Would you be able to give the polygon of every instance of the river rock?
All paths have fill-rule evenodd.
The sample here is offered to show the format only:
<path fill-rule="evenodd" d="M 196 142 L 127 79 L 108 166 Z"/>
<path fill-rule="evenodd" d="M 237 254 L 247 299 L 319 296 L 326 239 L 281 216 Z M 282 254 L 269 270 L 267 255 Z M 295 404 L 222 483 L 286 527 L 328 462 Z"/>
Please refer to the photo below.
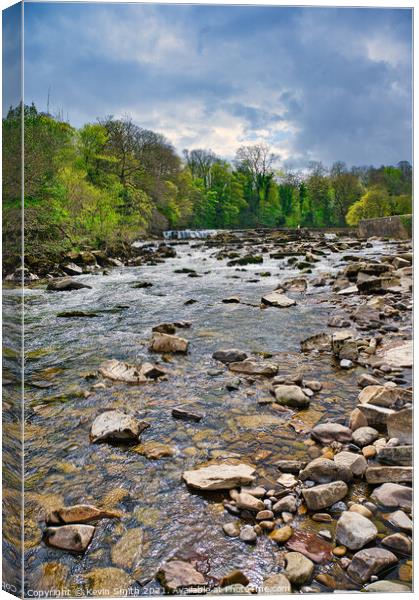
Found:
<path fill-rule="evenodd" d="M 231 348 L 233 349 L 221 349 L 214 352 L 212 356 L 214 359 L 226 364 L 243 361 L 247 359 L 248 357 L 247 353 L 243 351 L 237 349 Z"/>
<path fill-rule="evenodd" d="M 295 496 L 290 494 L 280 499 L 274 504 L 272 509 L 275 513 L 279 513 L 286 512 L 293 513 L 297 511 L 298 504 Z"/>
<path fill-rule="evenodd" d="M 398 446 L 387 446 L 383 448 L 379 449 L 378 455 L 377 457 L 379 462 L 390 465 L 396 465 L 411 466 L 413 459 L 413 446 L 411 445 L 402 446 L 396 445 Z"/>
<path fill-rule="evenodd" d="M 291 583 L 298 587 L 302 585 L 312 577 L 314 569 L 314 565 L 312 561 L 299 552 L 290 552 L 285 555 L 286 567 L 284 573 L 285 575 Z"/>
<path fill-rule="evenodd" d="M 289 549 L 303 554 L 308 558 L 316 563 L 324 563 L 332 559 L 332 550 L 333 546 L 331 544 L 320 537 L 315 532 L 298 530 L 300 531 L 295 531 L 286 544 Z M 328 531 L 326 532 L 330 535 Z"/>
<path fill-rule="evenodd" d="M 296 305 L 296 301 L 287 297 L 282 291 L 274 291 L 265 295 L 261 298 L 261 302 L 266 305 L 282 308 L 284 308 Z"/>
<path fill-rule="evenodd" d="M 293 529 L 288 525 L 285 526 L 277 529 L 276 529 L 269 534 L 269 538 L 279 544 L 282 544 L 286 542 L 293 534 Z"/>
<path fill-rule="evenodd" d="M 376 526 L 368 519 L 364 516 L 356 512 L 348 511 L 344 511 L 337 522 L 336 531 L 336 540 L 341 544 L 352 550 L 358 550 L 376 538 L 378 532 Z"/>
<path fill-rule="evenodd" d="M 371 444 L 377 439 L 379 435 L 377 430 L 371 427 L 367 426 L 368 427 L 361 427 L 355 430 L 352 435 L 353 442 L 358 446 L 362 448 L 363 447 Z"/>
<path fill-rule="evenodd" d="M 394 483 L 384 483 L 373 491 L 371 495 L 371 500 L 382 506 L 388 508 L 393 508 L 412 509 L 412 488 Z"/>
<path fill-rule="evenodd" d="M 386 421 L 389 438 L 397 438 L 401 444 L 412 444 L 413 438 L 413 413 L 412 409 L 407 408 L 397 412 L 393 412 L 388 415 Z"/>
<path fill-rule="evenodd" d="M 366 403 L 364 404 L 359 404 L 357 407 L 363 414 L 367 420 L 369 426 L 380 430 L 385 429 L 388 417 L 393 414 L 394 414 L 395 410 Z"/>
<path fill-rule="evenodd" d="M 200 413 L 195 412 L 191 410 L 186 406 L 180 406 L 172 408 L 172 416 L 177 419 L 197 422 L 201 421 L 204 415 Z"/>
<path fill-rule="evenodd" d="M 287 577 L 284 574 L 280 573 L 271 576 L 263 580 L 263 593 L 268 594 L 291 594 L 292 590 L 291 588 L 291 584 Z"/>
<path fill-rule="evenodd" d="M 156 575 L 156 577 L 167 591 L 171 593 L 178 593 L 183 589 L 198 586 L 205 586 L 206 582 L 204 576 L 200 573 L 189 563 L 179 560 L 172 560 L 162 565 Z"/>
<path fill-rule="evenodd" d="M 91 286 L 82 283 L 69 278 L 64 279 L 56 280 L 49 282 L 46 289 L 49 291 L 70 291 L 82 289 L 86 288 L 88 289 L 92 289 Z"/>
<path fill-rule="evenodd" d="M 338 480 L 349 481 L 352 479 L 352 472 L 344 465 L 341 469 L 338 464 L 332 460 L 323 457 L 319 457 L 310 462 L 299 474 L 299 479 L 303 481 L 310 480 L 319 483 L 327 483 Z"/>
<path fill-rule="evenodd" d="M 410 538 L 406 534 L 402 533 L 395 533 L 385 537 L 381 541 L 382 545 L 390 548 L 396 552 L 399 552 L 403 554 L 410 555 L 412 551 L 412 542 Z"/>
<path fill-rule="evenodd" d="M 411 532 L 413 527 L 412 521 L 407 514 L 400 510 L 398 510 L 389 514 L 385 517 L 388 522 L 396 528 Z"/>
<path fill-rule="evenodd" d="M 357 408 L 356 408 L 351 412 L 349 420 L 349 428 L 353 431 L 361 427 L 368 426 L 368 421 L 366 417 L 363 413 L 362 411 Z"/>
<path fill-rule="evenodd" d="M 246 525 L 241 529 L 239 537 L 243 541 L 249 543 L 255 543 L 257 539 L 257 535 L 254 529 L 251 525 Z"/>
<path fill-rule="evenodd" d="M 119 410 L 110 410 L 102 413 L 96 417 L 91 427 L 90 434 L 90 441 L 93 443 L 109 441 L 110 442 L 119 442 L 138 441 L 139 436 L 150 424 L 138 420 L 132 416 L 125 413 Z"/>
<path fill-rule="evenodd" d="M 367 462 L 364 456 L 350 452 L 343 451 L 339 453 L 334 456 L 334 462 L 341 468 L 345 468 L 349 469 L 354 476 L 361 477 L 364 473 L 367 467 Z"/>
<path fill-rule="evenodd" d="M 236 502 L 236 506 L 241 509 L 245 510 L 256 511 L 254 512 L 264 511 L 264 505 L 263 501 L 259 499 L 252 495 L 245 492 L 240 492 L 235 498 Z"/>
<path fill-rule="evenodd" d="M 149 363 L 145 363 L 139 366 L 133 365 L 113 359 L 106 361 L 99 366 L 99 373 L 104 377 L 116 381 L 134 384 L 144 383 L 151 380 L 165 375 L 165 371 Z"/>
<path fill-rule="evenodd" d="M 76 553 L 84 553 L 91 541 L 95 531 L 95 527 L 91 525 L 81 524 L 72 524 L 58 527 L 48 527 L 44 533 L 44 538 L 47 544 L 56 548 Z"/>
<path fill-rule="evenodd" d="M 151 340 L 150 350 L 155 352 L 162 353 L 185 353 L 188 351 L 189 341 L 185 339 L 178 336 L 171 335 L 160 333 L 154 333 Z"/>
<path fill-rule="evenodd" d="M 222 588 L 239 584 L 243 586 L 247 586 L 249 584 L 249 580 L 247 576 L 243 572 L 239 570 L 235 570 L 222 577 L 219 584 Z"/>
<path fill-rule="evenodd" d="M 172 323 L 162 323 L 152 327 L 152 331 L 155 332 L 160 333 L 169 334 L 171 335 L 175 333 L 176 329 L 175 325 Z"/>
<path fill-rule="evenodd" d="M 132 450 L 150 460 L 157 460 L 162 458 L 174 456 L 176 452 L 175 448 L 165 444 L 151 440 L 148 441 L 137 446 Z"/>
<path fill-rule="evenodd" d="M 275 385 L 274 390 L 276 400 L 279 404 L 293 407 L 302 408 L 309 406 L 310 401 L 309 397 L 305 394 L 299 386 L 295 385 Z"/>
<path fill-rule="evenodd" d="M 390 567 L 398 562 L 397 557 L 391 552 L 382 548 L 375 547 L 361 550 L 354 555 L 347 571 L 350 578 L 359 583 L 364 583 L 370 580 L 371 576 L 375 575 L 381 571 Z"/>
<path fill-rule="evenodd" d="M 255 478 L 255 469 L 247 464 L 230 465 L 232 464 L 214 464 L 193 470 L 183 472 L 183 478 L 188 485 L 194 488 L 204 490 L 210 490 L 231 489 L 245 484 L 249 484 L 253 482 Z"/>
<path fill-rule="evenodd" d="M 348 487 L 344 481 L 336 481 L 334 482 L 320 485 L 304 489 L 302 491 L 303 496 L 309 510 L 317 511 L 328 507 L 345 497 L 348 491 Z"/>
<path fill-rule="evenodd" d="M 413 343 L 411 339 L 407 341 L 402 341 L 392 342 L 383 346 L 377 353 L 377 357 L 379 357 L 382 362 L 392 367 L 401 368 L 411 368 L 413 364 Z"/>
<path fill-rule="evenodd" d="M 242 361 L 229 363 L 229 369 L 234 372 L 241 373 L 248 375 L 265 376 L 272 377 L 278 373 L 278 367 L 274 364 L 262 361 L 260 362 L 253 361 L 249 359 Z"/>
<path fill-rule="evenodd" d="M 307 463 L 305 461 L 297 460 L 289 460 L 283 459 L 285 460 L 279 460 L 274 464 L 283 472 L 288 473 L 292 473 L 297 474 L 300 470 L 304 469 Z"/>
<path fill-rule="evenodd" d="M 301 340 L 300 346 L 302 351 L 305 352 L 316 350 L 320 352 L 327 352 L 331 350 L 332 344 L 332 336 L 326 333 L 321 333 L 309 337 L 302 341 Z"/>
<path fill-rule="evenodd" d="M 413 468 L 406 466 L 369 466 L 365 473 L 366 481 L 371 484 L 386 483 L 386 482 L 393 483 L 411 482 L 413 475 Z"/>
<path fill-rule="evenodd" d="M 395 581 L 387 580 L 380 580 L 367 584 L 362 590 L 366 592 L 381 593 L 398 593 L 400 592 L 405 593 L 411 591 L 410 587 Z"/>
<path fill-rule="evenodd" d="M 334 441 L 343 442 L 343 443 L 352 441 L 352 437 L 353 433 L 351 429 L 338 423 L 330 423 L 317 424 L 311 431 L 311 436 L 316 440 L 323 444 L 329 444 Z"/>
<path fill-rule="evenodd" d="M 117 512 L 98 508 L 92 505 L 84 504 L 80 504 L 67 507 L 62 507 L 53 511 L 46 516 L 46 523 L 50 525 L 57 525 L 77 523 L 85 523 L 98 520 L 104 518 L 119 518 L 121 515 Z"/>
<path fill-rule="evenodd" d="M 233 521 L 235 522 L 230 522 L 223 524 L 223 530 L 226 535 L 230 537 L 238 537 L 240 533 L 240 526 L 238 521 Z"/>

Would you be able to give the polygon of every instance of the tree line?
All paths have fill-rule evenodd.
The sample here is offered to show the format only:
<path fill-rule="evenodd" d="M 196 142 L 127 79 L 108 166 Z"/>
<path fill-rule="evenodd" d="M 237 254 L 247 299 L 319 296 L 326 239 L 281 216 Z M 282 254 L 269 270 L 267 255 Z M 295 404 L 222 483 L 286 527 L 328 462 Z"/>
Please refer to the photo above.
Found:
<path fill-rule="evenodd" d="M 412 169 L 408 162 L 378 167 L 366 166 L 349 168 L 338 160 L 328 170 L 321 162 L 312 162 L 304 172 L 277 167 L 279 158 L 263 143 L 239 147 L 233 161 L 227 161 L 208 149 L 184 150 L 182 158 L 164 136 L 138 126 L 128 116 L 120 119 L 109 116 L 77 129 L 61 119 L 40 111 L 33 105 L 24 107 L 24 129 L 25 241 L 27 254 L 54 257 L 68 249 L 86 247 L 111 249 L 131 242 L 145 232 L 156 233 L 166 229 L 186 228 L 321 227 L 356 225 L 361 218 L 411 213 Z M 14 240 L 20 212 L 20 131 L 22 120 L 22 106 L 10 109 L 3 123 L 4 168 L 3 189 L 5 235 Z"/>

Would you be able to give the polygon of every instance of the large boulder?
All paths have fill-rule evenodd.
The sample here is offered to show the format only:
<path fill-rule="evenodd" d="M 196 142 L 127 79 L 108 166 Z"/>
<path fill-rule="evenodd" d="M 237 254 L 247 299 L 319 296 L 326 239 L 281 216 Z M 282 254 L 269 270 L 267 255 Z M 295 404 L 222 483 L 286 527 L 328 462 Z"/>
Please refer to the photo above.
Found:
<path fill-rule="evenodd" d="M 393 508 L 412 509 L 412 488 L 394 483 L 384 483 L 373 491 L 371 495 L 372 501 L 386 508 Z"/>
<path fill-rule="evenodd" d="M 155 352 L 162 353 L 185 353 L 188 351 L 189 341 L 184 338 L 178 336 L 161 333 L 154 333 L 151 340 L 150 350 Z"/>
<path fill-rule="evenodd" d="M 394 413 L 395 411 L 391 409 L 380 406 L 373 405 L 373 404 L 366 403 L 364 404 L 358 404 L 357 409 L 359 409 L 362 413 L 368 422 L 368 426 L 381 430 L 385 429 L 386 427 L 388 417 Z"/>
<path fill-rule="evenodd" d="M 353 433 L 351 429 L 338 423 L 334 423 L 330 422 L 317 425 L 311 430 L 311 436 L 317 441 L 323 444 L 329 444 L 334 441 L 342 442 L 344 443 L 352 441 L 352 437 Z"/>
<path fill-rule="evenodd" d="M 302 390 L 299 386 L 295 385 L 281 385 L 283 384 L 274 386 L 274 391 L 276 400 L 279 404 L 299 408 L 304 408 L 308 406 L 310 402 L 309 398 Z"/>
<path fill-rule="evenodd" d="M 91 427 L 90 434 L 90 439 L 92 443 L 103 442 L 131 442 L 138 441 L 141 432 L 149 426 L 147 422 L 140 421 L 134 417 L 119 410 L 109 410 L 102 413 L 96 417 Z"/>
<path fill-rule="evenodd" d="M 373 575 L 375 575 L 385 569 L 387 569 L 398 562 L 397 557 L 391 552 L 385 549 L 376 547 L 377 548 L 370 548 L 359 551 L 353 557 L 347 571 L 350 578 L 359 583 L 364 583 L 370 580 Z"/>
<path fill-rule="evenodd" d="M 223 363 L 226 364 L 243 361 L 249 357 L 246 352 L 236 349 L 232 348 L 230 349 L 221 349 L 214 352 L 212 356 L 214 359 Z"/>
<path fill-rule="evenodd" d="M 337 523 L 336 530 L 336 540 L 341 544 L 352 550 L 357 550 L 362 548 L 367 544 L 376 538 L 378 532 L 376 526 L 366 517 L 356 512 L 348 511 L 344 511 L 341 515 Z"/>
<path fill-rule="evenodd" d="M 407 445 L 405 446 L 386 446 L 382 448 L 378 449 L 378 453 L 377 458 L 380 463 L 391 465 L 396 465 L 411 466 L 413 459 L 413 445 Z"/>
<path fill-rule="evenodd" d="M 346 483 L 342 481 L 337 481 L 326 484 L 323 484 L 309 488 L 303 489 L 302 494 L 309 510 L 317 511 L 326 508 L 343 499 L 346 495 L 348 491 L 348 487 Z"/>
<path fill-rule="evenodd" d="M 229 364 L 229 369 L 234 372 L 249 375 L 263 376 L 272 377 L 276 375 L 278 371 L 278 367 L 271 363 L 262 361 L 258 362 L 248 359 L 243 361 L 237 362 L 233 362 Z"/>
<path fill-rule="evenodd" d="M 179 593 L 182 589 L 205 586 L 206 582 L 204 576 L 195 569 L 190 563 L 179 560 L 172 560 L 162 565 L 157 573 L 156 577 L 167 591 L 170 593 Z"/>
<path fill-rule="evenodd" d="M 183 472 L 183 478 L 188 486 L 202 490 L 211 490 L 230 489 L 251 483 L 255 480 L 254 468 L 246 464 L 240 464 L 234 465 L 224 463 L 220 464 L 214 464 L 193 470 Z"/>
<path fill-rule="evenodd" d="M 70 524 L 57 527 L 48 527 L 44 533 L 44 541 L 50 546 L 75 553 L 83 553 L 89 545 L 93 537 L 95 531 L 95 527 L 91 525 L 81 524 Z"/>
<path fill-rule="evenodd" d="M 266 305 L 282 308 L 284 308 L 296 305 L 296 301 L 287 297 L 281 290 L 277 290 L 272 292 L 265 295 L 261 298 L 261 302 Z"/>
<path fill-rule="evenodd" d="M 115 359 L 111 359 L 106 361 L 99 366 L 99 373 L 106 378 L 117 381 L 134 384 L 144 383 L 162 376 L 167 373 L 159 367 L 156 366 L 149 363 L 144 363 L 138 366 L 122 362 Z"/>

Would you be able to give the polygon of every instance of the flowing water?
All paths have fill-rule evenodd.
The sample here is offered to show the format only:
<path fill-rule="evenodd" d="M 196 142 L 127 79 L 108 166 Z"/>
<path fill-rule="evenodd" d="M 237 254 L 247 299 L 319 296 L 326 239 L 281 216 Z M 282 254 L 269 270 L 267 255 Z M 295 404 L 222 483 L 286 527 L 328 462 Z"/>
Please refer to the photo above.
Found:
<path fill-rule="evenodd" d="M 65 566 L 65 585 L 78 586 L 84 574 L 103 567 L 118 566 L 134 576 L 138 593 L 146 593 L 147 584 L 163 561 L 173 557 L 198 560 L 210 577 L 218 578 L 237 567 L 243 570 L 254 584 L 260 584 L 264 577 L 277 571 L 279 549 L 265 536 L 253 547 L 223 535 L 222 524 L 235 519 L 221 505 L 225 494 L 206 495 L 190 492 L 182 481 L 182 471 L 215 458 L 239 457 L 256 465 L 259 483 L 275 487 L 277 459 L 306 457 L 306 448 L 300 431 L 327 417 L 346 417 L 356 404 L 358 370 L 339 371 L 329 355 L 305 356 L 299 352 L 300 340 L 325 329 L 332 310 L 329 287 L 311 288 L 304 294 L 287 294 L 297 300 L 297 307 L 259 309 L 260 295 L 274 289 L 281 279 L 300 274 L 282 261 L 266 258 L 263 264 L 234 268 L 215 258 L 216 249 L 197 242 L 176 243 L 177 256 L 155 266 L 114 268 L 107 274 L 82 275 L 78 279 L 93 288 L 61 293 L 45 291 L 45 286 L 32 286 L 25 291 L 26 351 L 25 461 L 26 543 L 27 587 L 38 588 L 42 563 L 60 563 Z M 236 347 L 252 353 L 271 353 L 281 376 L 303 370 L 307 377 L 322 380 L 324 389 L 313 397 L 309 410 L 298 413 L 281 411 L 257 401 L 269 397 L 268 381 L 242 382 L 238 390 L 227 392 L 226 382 L 237 377 L 210 357 L 217 348 Z M 41 541 L 42 523 L 37 522 L 43 510 L 84 502 L 122 509 L 122 519 L 99 521 L 92 544 L 84 556 L 71 555 L 48 547 Z M 173 448 L 175 455 L 153 461 L 127 447 L 89 443 L 89 429 L 97 413 L 110 408 L 122 408 L 151 423 L 141 437 L 142 442 L 161 442 Z M 169 373 L 167 380 L 136 386 L 106 381 L 106 388 L 92 389 L 92 385 L 102 380 L 93 376 L 102 361 L 113 358 L 133 363 L 148 361 L 163 364 Z M 191 341 L 188 355 L 165 360 L 147 351 L 152 327 L 160 322 L 191 321 L 191 327 L 177 332 Z M 130 529 L 136 529 L 143 545 L 140 555 L 119 557 L 111 550 Z M 170 410 L 181 403 L 206 414 L 198 424 L 173 419 Z M 342 266 L 342 254 L 334 253 L 314 265 L 312 276 L 334 272 Z M 57 313 L 79 310 L 96 314 L 91 318 L 59 318 Z M 373 247 L 362 251 L 375 258 L 386 251 L 386 243 L 375 242 Z M 184 268 L 194 268 L 202 277 L 191 277 L 173 271 Z M 242 304 L 223 304 L 222 298 L 238 294 Z M 143 290 L 132 287 L 141 280 L 154 284 Z M 185 305 L 191 298 L 197 302 Z"/>

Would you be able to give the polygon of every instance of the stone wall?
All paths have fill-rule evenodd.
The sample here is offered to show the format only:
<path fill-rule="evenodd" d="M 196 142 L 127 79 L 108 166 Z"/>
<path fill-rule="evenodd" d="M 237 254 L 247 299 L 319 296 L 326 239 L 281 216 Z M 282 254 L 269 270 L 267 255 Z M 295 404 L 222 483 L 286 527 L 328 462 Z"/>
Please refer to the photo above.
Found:
<path fill-rule="evenodd" d="M 402 239 L 407 239 L 411 238 L 411 225 L 409 228 L 409 223 L 411 224 L 412 215 L 404 215 L 402 216 L 394 216 L 371 219 L 361 220 L 358 227 L 358 236 L 362 238 L 375 237 L 380 237 Z"/>

